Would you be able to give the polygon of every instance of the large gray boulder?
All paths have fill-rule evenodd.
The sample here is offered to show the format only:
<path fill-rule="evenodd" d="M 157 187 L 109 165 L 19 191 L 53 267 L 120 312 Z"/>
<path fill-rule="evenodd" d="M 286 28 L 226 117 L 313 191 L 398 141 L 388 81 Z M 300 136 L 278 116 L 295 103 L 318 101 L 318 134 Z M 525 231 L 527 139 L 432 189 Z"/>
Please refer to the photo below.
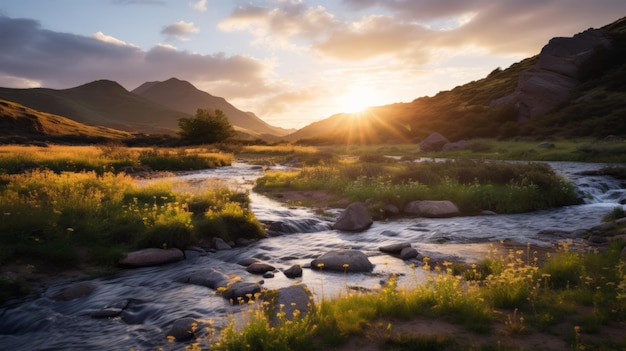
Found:
<path fill-rule="evenodd" d="M 159 265 L 180 261 L 184 258 L 184 254 L 181 250 L 173 248 L 169 249 L 150 248 L 128 253 L 118 262 L 120 266 L 131 268 Z"/>
<path fill-rule="evenodd" d="M 315 259 L 311 263 L 311 268 L 331 271 L 354 272 L 368 272 L 372 271 L 374 266 L 363 252 L 356 250 L 338 250 L 326 253 Z"/>
<path fill-rule="evenodd" d="M 538 56 L 535 65 L 530 69 L 520 75 L 517 88 L 513 93 L 502 98 L 492 101 L 491 105 L 496 106 L 510 103 L 514 103 L 518 109 L 518 120 L 522 122 L 534 117 L 542 115 L 571 96 L 578 84 L 578 72 L 581 65 L 599 47 L 610 45 L 609 34 L 603 29 L 589 29 L 570 38 L 559 37 L 551 39 Z"/>
<path fill-rule="evenodd" d="M 332 228 L 337 230 L 350 231 L 362 231 L 368 228 L 372 225 L 373 221 L 366 207 L 363 203 L 357 202 L 349 205 L 341 214 L 337 220 L 333 225 Z"/>
<path fill-rule="evenodd" d="M 459 209 L 455 204 L 450 201 L 445 200 L 441 201 L 425 200 L 419 200 L 415 201 L 412 201 L 407 204 L 404 209 L 404 212 L 408 214 L 424 217 L 450 217 L 458 215 L 460 213 Z"/>
<path fill-rule="evenodd" d="M 425 139 L 420 143 L 420 151 L 426 152 L 441 151 L 444 145 L 448 144 L 449 140 L 439 133 L 435 133 L 437 132 L 431 134 Z"/>

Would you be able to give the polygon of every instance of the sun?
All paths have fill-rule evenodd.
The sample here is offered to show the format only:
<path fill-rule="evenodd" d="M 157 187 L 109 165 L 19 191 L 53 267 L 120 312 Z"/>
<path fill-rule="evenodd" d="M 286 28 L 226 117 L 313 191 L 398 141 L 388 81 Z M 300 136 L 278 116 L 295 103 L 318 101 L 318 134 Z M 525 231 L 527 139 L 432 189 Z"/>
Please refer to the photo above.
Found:
<path fill-rule="evenodd" d="M 340 112 L 347 113 L 356 113 L 361 112 L 365 110 L 369 107 L 374 105 L 376 100 L 378 99 L 378 94 L 374 90 L 366 88 L 357 87 L 352 89 L 348 91 L 344 94 L 338 97 L 338 104 L 340 108 Z"/>

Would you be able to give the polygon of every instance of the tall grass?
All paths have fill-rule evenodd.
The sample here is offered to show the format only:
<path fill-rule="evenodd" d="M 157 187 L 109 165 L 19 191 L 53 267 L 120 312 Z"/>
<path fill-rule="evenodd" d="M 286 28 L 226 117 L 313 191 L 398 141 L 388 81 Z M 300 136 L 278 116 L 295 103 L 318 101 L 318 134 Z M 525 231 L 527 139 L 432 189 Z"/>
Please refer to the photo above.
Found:
<path fill-rule="evenodd" d="M 168 171 L 180 171 L 213 168 L 231 164 L 234 156 L 208 149 L 162 148 L 158 149 L 144 148 L 129 148 L 118 145 L 109 144 L 98 146 L 61 146 L 55 145 L 47 147 L 21 146 L 0 146 L 0 173 L 14 174 L 33 169 L 46 169 L 59 172 L 67 171 L 71 172 L 94 171 L 99 173 L 141 170 Z"/>
<path fill-rule="evenodd" d="M 289 190 L 308 190 L 321 189 L 330 191 L 354 201 L 376 200 L 380 202 L 393 204 L 401 208 L 409 202 L 415 200 L 449 200 L 455 202 L 463 212 L 470 214 L 486 210 L 490 210 L 502 213 L 517 213 L 573 204 L 580 202 L 573 186 L 563 178 L 555 174 L 548 165 L 535 163 L 524 164 L 465 160 L 459 161 L 406 163 L 393 162 L 373 163 L 342 163 L 303 168 L 298 171 L 285 171 L 269 172 L 257 180 L 256 190 L 267 192 Z"/>
<path fill-rule="evenodd" d="M 626 321 L 626 265 L 619 258 L 620 251 L 626 245 L 625 241 L 617 241 L 604 253 L 576 254 L 565 248 L 555 254 L 539 258 L 529 245 L 527 250 L 514 250 L 502 255 L 494 249 L 481 265 L 474 265 L 456 273 L 452 263 L 432 266 L 427 258 L 422 267 L 430 272 L 426 281 L 411 288 L 398 287 L 396 279 L 392 277 L 385 286 L 377 290 L 363 293 L 347 292 L 330 299 L 324 298 L 304 319 L 283 320 L 279 325 L 271 324 L 272 317 L 261 307 L 252 308 L 250 318 L 237 327 L 234 322 L 223 330 L 217 343 L 212 346 L 217 350 L 324 349 L 340 347 L 351 337 L 367 338 L 371 343 L 381 345 L 434 345 L 435 349 L 449 347 L 454 350 L 476 349 L 476 344 L 463 349 L 453 335 L 442 336 L 443 339 L 429 340 L 403 334 L 392 335 L 393 323 L 418 317 L 427 318 L 441 318 L 463 326 L 471 332 L 486 333 L 498 328 L 505 339 L 513 335 L 520 335 L 537 330 L 559 335 L 577 349 L 582 345 L 579 332 L 592 333 L 605 324 L 620 326 Z M 572 277 L 572 272 L 582 272 L 581 284 L 561 284 Z M 571 333 L 563 332 L 564 322 L 567 330 L 577 330 L 578 339 L 571 340 Z M 578 308 L 580 304 L 592 304 L 593 312 Z M 613 345 L 617 350 L 626 347 L 626 341 L 622 340 Z M 496 349 L 508 349 L 505 343 Z"/>
<path fill-rule="evenodd" d="M 67 172 L 57 173 L 39 170 L 20 174 L 3 176 L 0 191 L 0 241 L 2 245 L 0 252 L 0 264 L 19 258 L 23 260 L 35 259 L 48 264 L 63 266 L 76 266 L 85 256 L 94 264 L 113 265 L 123 250 L 145 247 L 173 247 L 184 248 L 202 238 L 220 235 L 229 240 L 239 237 L 263 237 L 263 229 L 261 225 L 247 208 L 249 201 L 248 196 L 225 188 L 209 189 L 203 194 L 194 195 L 174 192 L 169 183 L 157 183 L 142 188 L 138 186 L 132 178 L 123 174 L 87 172 L 73 173 Z M 216 233 L 201 230 L 204 222 L 222 220 L 226 232 Z"/>

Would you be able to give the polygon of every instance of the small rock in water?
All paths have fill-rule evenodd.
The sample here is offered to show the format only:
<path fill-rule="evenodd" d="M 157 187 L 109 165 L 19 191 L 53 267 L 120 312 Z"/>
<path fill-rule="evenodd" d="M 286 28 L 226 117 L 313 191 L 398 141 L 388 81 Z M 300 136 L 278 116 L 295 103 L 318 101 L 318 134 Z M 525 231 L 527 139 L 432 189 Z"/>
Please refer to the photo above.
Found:
<path fill-rule="evenodd" d="M 58 301 L 68 301 L 72 300 L 89 295 L 96 289 L 96 285 L 90 282 L 81 282 L 83 283 L 78 283 L 63 289 L 52 296 L 52 299 Z"/>
<path fill-rule="evenodd" d="M 410 247 L 406 247 L 401 250 L 399 257 L 404 260 L 407 260 L 416 258 L 418 254 L 418 251 L 414 248 Z"/>
<path fill-rule="evenodd" d="M 300 265 L 294 265 L 292 266 L 283 272 L 287 278 L 296 278 L 301 277 L 303 273 L 302 268 Z"/>
<path fill-rule="evenodd" d="M 191 318 L 183 318 L 175 321 L 172 326 L 170 330 L 167 334 L 167 336 L 172 336 L 178 341 L 183 341 L 188 340 L 195 336 L 195 331 L 198 330 L 198 323 L 195 319 Z"/>
<path fill-rule="evenodd" d="M 270 271 L 263 273 L 263 278 L 274 278 L 274 273 Z"/>
<path fill-rule="evenodd" d="M 411 244 L 407 242 L 403 242 L 405 243 L 400 243 L 387 245 L 379 247 L 379 251 L 386 253 L 396 254 L 400 253 L 403 249 L 411 246 Z"/>
<path fill-rule="evenodd" d="M 231 245 L 230 245 L 220 238 L 215 238 L 214 241 L 214 246 L 216 250 L 228 250 L 232 249 Z"/>
<path fill-rule="evenodd" d="M 242 266 L 249 266 L 254 263 L 259 262 L 260 262 L 258 259 L 254 258 L 247 258 L 239 261 L 238 264 Z"/>
<path fill-rule="evenodd" d="M 275 267 L 266 263 L 262 262 L 257 262 L 250 264 L 246 269 L 249 273 L 254 274 L 263 274 L 269 271 L 274 271 Z"/>

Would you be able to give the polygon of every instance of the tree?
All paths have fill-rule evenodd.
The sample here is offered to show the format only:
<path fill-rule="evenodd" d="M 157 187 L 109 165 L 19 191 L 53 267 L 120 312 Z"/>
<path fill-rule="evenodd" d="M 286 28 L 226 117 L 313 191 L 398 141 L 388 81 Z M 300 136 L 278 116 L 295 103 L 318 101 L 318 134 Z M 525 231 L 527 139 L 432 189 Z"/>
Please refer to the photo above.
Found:
<path fill-rule="evenodd" d="M 178 133 L 181 139 L 191 144 L 207 144 L 221 142 L 236 135 L 234 128 L 229 123 L 227 118 L 222 111 L 217 109 L 213 112 L 205 109 L 197 109 L 195 116 L 191 118 L 183 118 L 179 119 L 178 123 L 180 130 Z"/>

